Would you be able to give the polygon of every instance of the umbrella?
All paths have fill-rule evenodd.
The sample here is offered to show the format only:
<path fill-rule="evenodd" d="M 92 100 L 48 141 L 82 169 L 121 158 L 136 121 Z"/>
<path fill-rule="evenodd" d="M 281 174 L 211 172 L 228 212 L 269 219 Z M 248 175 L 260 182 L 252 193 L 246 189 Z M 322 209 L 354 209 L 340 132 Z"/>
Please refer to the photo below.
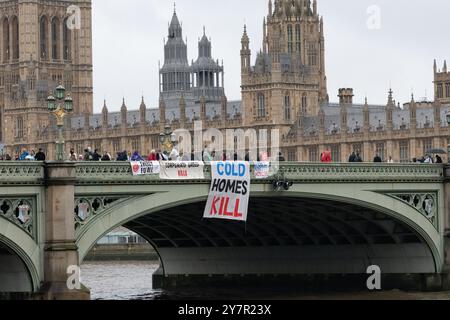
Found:
<path fill-rule="evenodd" d="M 426 153 L 429 154 L 447 154 L 447 152 L 445 150 L 441 149 L 428 149 Z"/>

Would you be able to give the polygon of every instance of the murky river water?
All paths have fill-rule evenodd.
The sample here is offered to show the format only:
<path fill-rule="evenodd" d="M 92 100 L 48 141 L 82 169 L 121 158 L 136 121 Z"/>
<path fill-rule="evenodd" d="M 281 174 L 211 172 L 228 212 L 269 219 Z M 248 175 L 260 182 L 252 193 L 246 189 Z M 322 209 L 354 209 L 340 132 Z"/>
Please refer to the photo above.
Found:
<path fill-rule="evenodd" d="M 297 292 L 257 288 L 244 291 L 240 287 L 234 290 L 226 289 L 203 290 L 193 291 L 169 292 L 152 289 L 152 273 L 158 269 L 158 265 L 151 262 L 90 262 L 83 265 L 81 276 L 83 284 L 91 289 L 91 296 L 93 300 L 163 300 L 220 299 L 270 299 L 295 300 L 299 299 L 310 300 L 358 299 L 369 300 L 450 300 L 450 292 L 429 293 L 415 292 L 404 292 L 397 290 L 381 292 L 323 293 L 306 294 Z"/>

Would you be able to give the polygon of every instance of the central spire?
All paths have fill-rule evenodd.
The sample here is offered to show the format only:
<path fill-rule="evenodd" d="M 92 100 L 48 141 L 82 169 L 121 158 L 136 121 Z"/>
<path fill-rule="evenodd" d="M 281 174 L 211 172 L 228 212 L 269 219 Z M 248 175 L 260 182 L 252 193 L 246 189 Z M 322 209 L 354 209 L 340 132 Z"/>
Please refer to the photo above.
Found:
<path fill-rule="evenodd" d="M 177 15 L 175 7 L 174 6 L 174 11 L 173 15 L 169 28 L 169 38 L 182 38 L 182 28 L 178 18 Z"/>

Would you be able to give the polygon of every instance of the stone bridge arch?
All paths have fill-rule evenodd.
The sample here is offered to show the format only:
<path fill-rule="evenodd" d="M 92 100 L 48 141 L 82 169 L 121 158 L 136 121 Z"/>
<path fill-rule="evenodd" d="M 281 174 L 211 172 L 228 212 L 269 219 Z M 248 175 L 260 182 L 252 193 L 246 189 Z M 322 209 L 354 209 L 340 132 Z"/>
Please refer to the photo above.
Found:
<path fill-rule="evenodd" d="M 218 237 L 225 235 L 222 244 L 214 244 L 208 236 L 207 226 L 201 231 L 196 226 L 202 215 L 201 211 L 208 194 L 209 184 L 199 184 L 145 185 L 127 186 L 128 198 L 106 209 L 83 226 L 76 236 L 81 261 L 97 240 L 118 226 L 124 225 L 146 237 L 160 254 L 163 266 L 160 272 L 165 275 L 178 274 L 191 274 L 197 267 L 187 268 L 184 273 L 180 265 L 191 265 L 198 264 L 202 274 L 233 274 L 236 270 L 257 274 L 269 273 L 269 269 L 259 271 L 249 266 L 250 262 L 246 260 L 242 265 L 224 267 L 218 266 L 218 261 L 246 259 L 256 259 L 270 251 L 270 259 L 278 258 L 280 264 L 287 263 L 289 256 L 309 256 L 311 265 L 316 258 L 314 250 L 294 250 L 295 242 L 303 242 L 288 234 L 294 232 L 311 239 L 304 241 L 319 245 L 324 241 L 323 254 L 332 251 L 335 247 L 328 247 L 326 237 L 343 254 L 348 256 L 348 260 L 356 260 L 362 257 L 353 256 L 352 249 L 345 246 L 353 243 L 362 255 L 374 255 L 367 259 L 367 264 L 374 261 L 383 263 L 389 273 L 437 273 L 442 271 L 443 261 L 443 206 L 441 186 L 425 185 L 421 187 L 413 184 L 400 184 L 395 192 L 390 183 L 354 183 L 350 184 L 336 183 L 297 183 L 288 191 L 274 192 L 270 183 L 253 184 L 251 198 L 267 207 L 274 201 L 279 205 L 284 201 L 300 206 L 300 210 L 305 210 L 310 206 L 324 205 L 328 208 L 349 206 L 361 211 L 360 220 L 353 222 L 358 216 L 349 219 L 341 218 L 340 227 L 326 222 L 337 218 L 324 211 L 322 216 L 315 216 L 319 211 L 309 213 L 307 218 L 300 219 L 295 231 L 291 231 L 288 220 L 278 224 L 272 222 L 278 218 L 270 214 L 263 214 L 251 240 L 238 235 L 243 232 L 243 227 L 229 227 L 221 222 L 214 222 L 222 231 L 216 229 L 212 231 Z M 190 244 L 178 243 L 167 244 L 170 249 L 160 247 L 147 235 L 156 233 L 170 242 L 170 236 L 165 236 L 161 230 L 147 233 L 139 229 L 140 225 L 148 225 L 152 222 L 165 220 L 164 228 L 172 226 L 176 234 L 182 234 Z M 400 198 L 404 193 L 436 192 L 436 216 L 434 221 L 429 220 L 422 212 Z M 364 235 L 364 230 L 358 230 L 357 224 L 366 224 L 385 232 L 385 237 L 394 239 L 392 243 L 378 243 Z M 170 218 L 164 216 L 164 212 L 173 213 L 180 210 L 196 211 L 195 218 L 184 221 L 176 214 Z M 335 268 L 335 273 L 364 273 L 361 263 L 357 266 L 350 263 L 347 267 Z M 99 191 L 92 187 L 80 187 L 77 192 L 97 196 Z M 108 186 L 109 196 L 119 197 L 124 188 Z M 292 268 L 282 268 L 274 267 L 273 273 L 294 273 L 295 263 Z M 404 228 L 405 240 L 401 240 L 396 234 L 390 234 L 389 227 L 393 233 L 395 228 Z M 229 236 L 238 247 L 243 248 L 241 254 L 237 254 L 233 243 L 226 243 Z M 310 266 L 302 269 L 301 273 L 316 273 Z M 327 229 L 342 233 L 339 237 L 335 235 L 327 235 Z M 315 219 L 322 226 L 314 227 L 307 219 Z M 350 214 L 347 209 L 339 209 L 341 217 Z M 215 261 L 203 262 L 208 255 L 214 256 Z M 183 246 L 198 246 L 199 250 L 189 250 Z M 275 266 L 266 260 L 258 260 L 263 264 Z M 418 238 L 417 242 L 408 243 L 413 236 Z M 412 261 L 416 261 L 417 268 L 410 268 Z M 204 232 L 205 236 L 195 239 L 198 233 Z M 344 234 L 347 229 L 353 229 L 354 233 Z M 357 239 L 365 238 L 362 246 Z M 249 214 L 249 222 L 256 216 Z M 280 243 L 283 250 L 275 249 Z M 334 261 L 342 261 L 342 258 L 336 257 Z M 297 218 L 291 213 L 292 222 Z M 209 241 L 213 244 L 201 245 Z M 298 268 L 302 262 L 297 260 Z M 171 263 L 179 266 L 172 268 Z M 229 247 L 222 250 L 217 247 Z M 377 214 L 381 220 L 377 222 Z"/>
<path fill-rule="evenodd" d="M 30 235 L 18 226 L 5 218 L 0 218 L 0 292 L 36 292 L 40 287 L 43 280 L 42 251 L 39 246 Z"/>

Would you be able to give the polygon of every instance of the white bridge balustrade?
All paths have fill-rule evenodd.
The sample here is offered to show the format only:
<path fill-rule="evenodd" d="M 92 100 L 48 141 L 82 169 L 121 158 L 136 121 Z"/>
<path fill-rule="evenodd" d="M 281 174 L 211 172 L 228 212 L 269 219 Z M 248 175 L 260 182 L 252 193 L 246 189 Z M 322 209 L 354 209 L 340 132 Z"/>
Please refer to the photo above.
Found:
<path fill-rule="evenodd" d="M 154 276 L 154 284 L 164 287 L 190 276 L 194 279 L 238 275 L 259 276 L 263 275 L 364 274 L 369 265 L 378 264 L 384 274 L 410 274 L 433 275 L 442 285 L 447 269 L 445 255 L 449 225 L 449 167 L 442 165 L 280 163 L 273 176 L 266 179 L 252 179 L 248 223 L 202 219 L 210 183 L 210 165 L 205 166 L 205 179 L 188 181 L 162 180 L 157 176 L 133 176 L 128 162 L 70 163 L 2 162 L 0 166 L 0 292 L 32 292 L 42 294 L 44 298 L 89 298 L 87 290 L 69 291 L 66 285 L 68 265 L 79 265 L 98 240 L 119 226 L 124 226 L 140 235 L 153 245 L 160 258 L 161 266 Z M 293 185 L 287 190 L 273 190 L 273 180 L 289 181 Z"/>

